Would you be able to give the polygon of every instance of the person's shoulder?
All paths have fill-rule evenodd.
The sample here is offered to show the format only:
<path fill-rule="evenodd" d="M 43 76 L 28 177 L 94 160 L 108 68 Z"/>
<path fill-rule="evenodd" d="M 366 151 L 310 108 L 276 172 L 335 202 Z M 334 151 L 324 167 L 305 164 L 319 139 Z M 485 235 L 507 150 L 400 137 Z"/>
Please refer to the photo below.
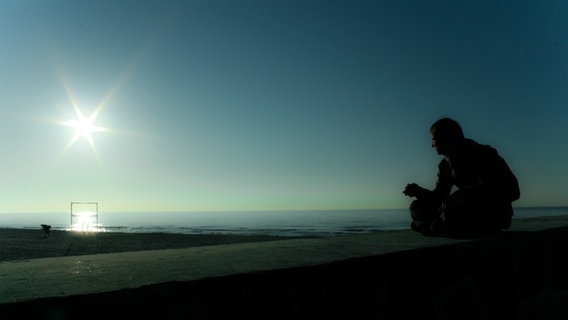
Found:
<path fill-rule="evenodd" d="M 486 144 L 481 144 L 472 139 L 465 139 L 465 144 L 467 149 L 479 152 L 496 153 L 497 153 L 497 150 L 491 146 Z"/>
<path fill-rule="evenodd" d="M 468 152 L 470 158 L 475 159 L 475 161 L 486 161 L 496 159 L 500 157 L 498 151 L 493 147 L 489 145 L 485 144 L 481 144 L 471 139 L 466 139 L 467 148 Z"/>

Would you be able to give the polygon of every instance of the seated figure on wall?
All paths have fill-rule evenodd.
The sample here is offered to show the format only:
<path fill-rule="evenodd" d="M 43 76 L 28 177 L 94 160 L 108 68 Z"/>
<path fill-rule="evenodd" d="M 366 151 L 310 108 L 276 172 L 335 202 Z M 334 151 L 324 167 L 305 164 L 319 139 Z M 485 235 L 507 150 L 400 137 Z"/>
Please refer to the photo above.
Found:
<path fill-rule="evenodd" d="M 494 233 L 510 227 L 513 211 L 511 203 L 521 197 L 517 179 L 505 161 L 493 147 L 482 145 L 470 139 L 466 139 L 460 126 L 456 121 L 448 118 L 442 118 L 434 123 L 431 128 L 432 146 L 440 155 L 444 156 L 438 166 L 438 176 L 435 189 L 429 190 L 421 187 L 414 183 L 408 184 L 403 192 L 407 196 L 417 198 L 412 203 L 410 207 L 411 216 L 413 220 L 411 226 L 414 231 L 429 235 L 452 235 L 467 234 L 472 235 Z M 456 191 L 452 193 L 452 186 L 458 187 Z"/>

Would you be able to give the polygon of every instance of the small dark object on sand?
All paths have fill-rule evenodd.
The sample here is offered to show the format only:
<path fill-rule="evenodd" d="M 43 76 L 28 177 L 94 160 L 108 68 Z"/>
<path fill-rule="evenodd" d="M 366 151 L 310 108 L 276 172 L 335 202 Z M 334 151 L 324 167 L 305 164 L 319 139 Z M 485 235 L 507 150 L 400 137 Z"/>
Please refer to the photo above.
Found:
<path fill-rule="evenodd" d="M 41 226 L 45 234 L 46 238 L 49 237 L 51 227 L 50 225 L 42 224 L 41 225 Z"/>

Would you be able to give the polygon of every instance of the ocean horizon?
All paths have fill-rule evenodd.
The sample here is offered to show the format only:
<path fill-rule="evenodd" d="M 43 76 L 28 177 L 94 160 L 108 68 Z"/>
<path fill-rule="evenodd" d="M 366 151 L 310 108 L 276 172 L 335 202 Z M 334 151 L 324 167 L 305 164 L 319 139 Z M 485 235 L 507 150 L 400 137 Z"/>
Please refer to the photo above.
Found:
<path fill-rule="evenodd" d="M 53 230 L 63 230 L 109 232 L 147 233 L 152 232 L 190 234 L 221 234 L 299 236 L 331 236 L 345 234 L 367 233 L 379 231 L 408 229 L 411 220 L 407 209 L 378 209 L 374 210 L 323 210 L 301 211 L 243 211 L 207 212 L 101 212 L 87 225 L 72 225 L 70 212 L 52 213 L 0 213 L 0 228 L 41 229 L 41 224 L 51 225 Z M 568 215 L 568 207 L 519 207 L 514 209 L 515 214 L 513 219 L 550 216 Z"/>

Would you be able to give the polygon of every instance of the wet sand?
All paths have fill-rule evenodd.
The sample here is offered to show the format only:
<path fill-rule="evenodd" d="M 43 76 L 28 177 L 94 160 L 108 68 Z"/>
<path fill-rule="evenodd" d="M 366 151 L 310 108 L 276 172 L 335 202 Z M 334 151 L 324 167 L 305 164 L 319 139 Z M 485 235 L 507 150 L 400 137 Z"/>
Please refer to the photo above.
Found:
<path fill-rule="evenodd" d="M 286 239 L 290 237 L 254 235 L 190 234 L 148 233 L 87 233 L 53 230 L 47 238 L 45 234 L 38 226 L 38 229 L 6 229 L 0 228 L 0 261 L 35 259 L 39 258 L 73 256 L 148 250 L 175 249 L 235 243 L 259 242 Z"/>

